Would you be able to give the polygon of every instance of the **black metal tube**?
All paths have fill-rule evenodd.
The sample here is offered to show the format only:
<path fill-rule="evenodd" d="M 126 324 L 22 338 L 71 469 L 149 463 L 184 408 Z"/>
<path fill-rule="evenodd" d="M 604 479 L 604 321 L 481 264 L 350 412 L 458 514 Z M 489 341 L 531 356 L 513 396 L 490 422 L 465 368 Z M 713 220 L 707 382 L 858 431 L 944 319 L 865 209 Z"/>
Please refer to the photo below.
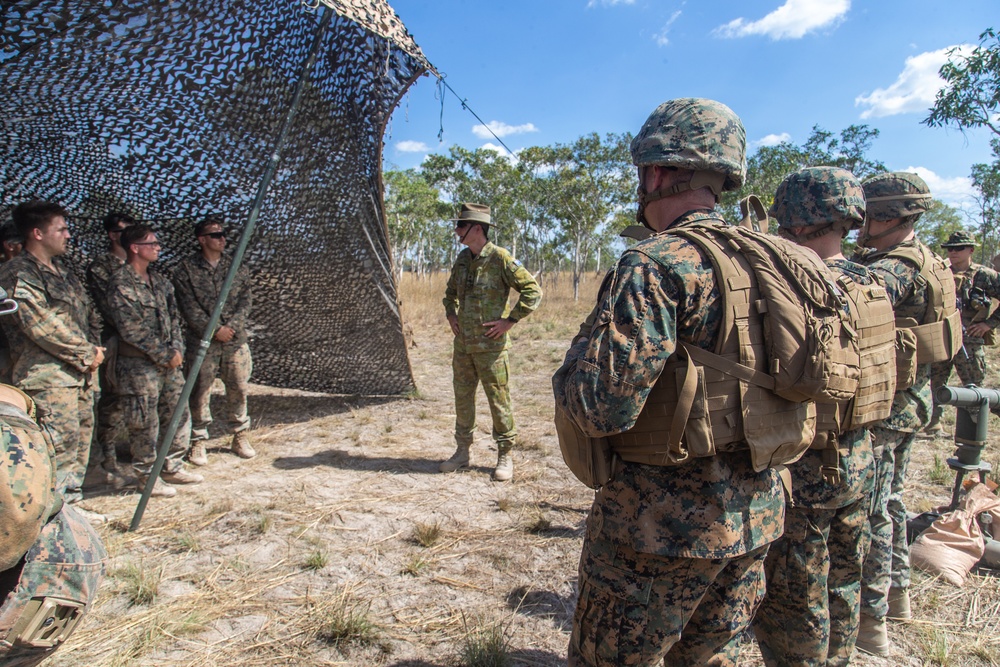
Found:
<path fill-rule="evenodd" d="M 317 8 L 321 16 L 314 41 L 306 61 L 273 151 L 261 180 L 246 224 L 243 229 L 239 243 L 234 253 L 231 265 L 194 359 L 181 394 L 158 450 L 157 457 L 149 476 L 129 528 L 134 532 L 139 526 L 154 485 L 162 469 L 168 450 L 177 430 L 193 389 L 193 385 L 205 358 L 225 304 L 253 232 L 266 194 L 277 168 L 284 145 L 298 109 L 307 83 L 316 60 L 327 28 L 334 14 L 330 9 Z"/>

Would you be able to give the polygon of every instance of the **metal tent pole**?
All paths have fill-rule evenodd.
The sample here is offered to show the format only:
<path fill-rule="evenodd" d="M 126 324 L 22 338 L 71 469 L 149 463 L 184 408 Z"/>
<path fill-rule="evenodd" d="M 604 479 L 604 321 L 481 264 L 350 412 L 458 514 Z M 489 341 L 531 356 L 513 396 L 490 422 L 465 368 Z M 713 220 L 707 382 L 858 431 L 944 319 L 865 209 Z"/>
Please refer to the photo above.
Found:
<path fill-rule="evenodd" d="M 209 322 L 200 342 L 197 355 L 188 371 L 186 382 L 160 445 L 152 470 L 148 478 L 130 525 L 129 530 L 134 531 L 138 529 L 154 485 L 162 469 L 169 448 L 179 426 L 184 410 L 187 406 L 195 381 L 209 349 L 211 339 L 220 320 L 222 309 L 226 301 L 252 235 L 267 191 L 277 169 L 282 151 L 322 44 L 323 37 L 334 14 L 332 10 L 319 7 L 320 19 L 316 34 L 297 86 L 289 109 L 286 114 L 273 152 L 261 180 L 247 221 L 233 256 L 232 262 Z"/>

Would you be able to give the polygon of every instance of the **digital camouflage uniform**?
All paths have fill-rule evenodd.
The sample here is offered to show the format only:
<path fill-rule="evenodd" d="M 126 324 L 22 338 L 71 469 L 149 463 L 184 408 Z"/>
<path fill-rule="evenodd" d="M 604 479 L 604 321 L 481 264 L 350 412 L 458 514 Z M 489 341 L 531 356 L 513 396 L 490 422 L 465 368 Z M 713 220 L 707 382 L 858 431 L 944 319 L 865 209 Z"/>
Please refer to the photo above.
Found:
<path fill-rule="evenodd" d="M 123 427 L 120 403 L 108 379 L 109 369 L 106 365 L 100 372 L 100 395 L 97 402 L 95 452 L 99 447 L 103 467 L 109 471 L 117 466 L 117 443 L 127 441 L 127 430 Z M 124 265 L 124 261 L 112 253 L 107 252 L 91 262 L 86 269 L 87 285 L 92 299 L 102 319 L 101 341 L 106 345 L 116 333 L 107 299 L 107 288 L 112 274 Z"/>
<path fill-rule="evenodd" d="M 782 535 L 784 500 L 780 479 L 772 469 L 754 472 L 749 451 L 723 452 L 670 468 L 619 461 L 612 479 L 598 491 L 589 516 L 579 569 L 579 596 L 569 648 L 570 666 L 736 665 L 739 636 L 748 625 L 764 591 L 764 560 L 768 545 Z M 611 310 L 606 319 L 614 321 L 620 336 L 594 336 L 571 347 L 566 361 L 575 362 L 562 384 L 554 383 L 556 402 L 588 433 L 620 434 L 634 425 L 658 376 L 680 341 L 713 351 L 723 316 L 723 303 L 710 260 L 697 246 L 666 231 L 640 243 L 623 254 L 597 300 Z M 671 229 L 697 222 L 725 223 L 713 213 L 690 211 L 672 224 Z M 671 258 L 669 263 L 654 261 L 651 256 Z"/>
<path fill-rule="evenodd" d="M 175 351 L 183 354 L 184 350 L 180 318 L 171 282 L 154 270 L 149 271 L 150 284 L 146 283 L 132 267 L 127 264 L 113 274 L 107 292 L 112 319 L 123 345 L 119 351 L 115 380 L 125 422 L 130 432 L 133 466 L 139 475 L 147 478 L 154 464 L 161 435 L 161 426 L 165 427 L 178 403 L 185 380 L 180 368 L 169 369 L 168 365 Z M 163 472 L 172 473 L 183 469 L 182 459 L 190 445 L 190 415 L 187 406 L 183 406 L 183 415 L 163 466 Z M 130 353 L 127 346 L 135 349 Z"/>
<path fill-rule="evenodd" d="M 489 339 L 484 332 L 483 323 L 508 318 L 519 321 L 536 309 L 541 299 L 541 290 L 534 278 L 507 250 L 488 241 L 476 258 L 468 247 L 460 253 L 452 269 L 443 302 L 447 316 L 458 316 L 459 333 L 454 340 L 453 363 L 453 380 L 456 408 L 455 439 L 460 447 L 472 444 L 475 425 L 475 393 L 477 385 L 481 382 L 489 404 L 493 421 L 492 436 L 501 452 L 510 451 L 516 435 L 509 390 L 509 369 L 508 350 L 511 346 L 509 333 L 497 340 Z M 519 299 L 513 308 L 508 309 L 508 299 L 511 288 L 519 293 Z"/>
<path fill-rule="evenodd" d="M 52 259 L 55 271 L 43 265 L 30 252 L 26 251 L 0 267 L 0 283 L 17 302 L 19 307 L 16 313 L 3 319 L 3 326 L 10 342 L 13 357 L 12 378 L 14 384 L 31 396 L 37 406 L 40 423 L 52 433 L 59 491 L 69 503 L 82 500 L 82 487 L 88 464 L 94 423 L 93 387 L 94 375 L 89 369 L 96 356 L 99 342 L 100 319 L 85 289 L 74 273 L 57 258 Z"/>
<path fill-rule="evenodd" d="M 216 377 L 220 377 L 225 385 L 227 433 L 236 433 L 250 428 L 250 420 L 247 409 L 248 384 L 252 371 L 252 360 L 247 337 L 246 326 L 251 304 L 250 274 L 246 267 L 240 266 L 222 312 L 219 326 L 228 326 L 235 331 L 234 337 L 226 343 L 212 339 L 191 394 L 190 407 L 192 415 L 192 441 L 206 440 L 212 419 L 210 404 L 211 387 Z M 196 252 L 181 263 L 174 271 L 173 279 L 179 309 L 185 323 L 184 331 L 187 345 L 186 368 L 191 368 L 198 351 L 198 346 L 207 326 L 231 264 L 231 257 L 224 255 L 214 268 L 200 252 Z"/>
<path fill-rule="evenodd" d="M 61 625 L 63 617 L 81 617 L 92 603 L 104 571 L 105 549 L 93 528 L 69 506 L 64 506 L 57 492 L 52 446 L 31 416 L 18 406 L 0 400 L 0 537 L 0 663 L 7 667 L 30 667 L 38 664 L 54 651 L 73 629 Z M 31 633 L 27 628 L 34 619 L 41 632 Z M 35 600 L 51 603 L 53 607 L 35 607 Z M 28 398 L 29 413 L 35 408 Z M 69 607 L 77 607 L 75 612 L 67 613 Z"/>
<path fill-rule="evenodd" d="M 869 519 L 871 534 L 871 548 L 865 562 L 862 585 L 862 611 L 875 619 L 884 619 L 888 612 L 888 595 L 890 586 L 907 589 L 910 581 L 909 550 L 906 540 L 906 510 L 903 498 L 905 478 L 913 443 L 917 432 L 928 424 L 931 412 L 930 363 L 917 366 L 916 380 L 912 387 L 896 392 L 890 417 L 871 429 L 872 441 L 876 453 L 877 465 L 874 494 Z M 914 238 L 882 251 L 860 252 L 856 258 L 885 284 L 896 318 L 912 318 L 923 324 L 928 306 L 927 286 L 922 280 L 918 281 L 919 268 L 908 260 L 885 257 L 895 249 L 904 246 L 921 247 L 920 241 Z"/>
<path fill-rule="evenodd" d="M 987 370 L 983 339 L 965 332 L 975 322 L 983 322 L 995 330 L 1000 323 L 1000 309 L 989 315 L 991 304 L 990 299 L 1000 299 L 1000 274 L 989 268 L 973 263 L 967 270 L 954 272 L 958 305 L 961 313 L 963 330 L 963 350 L 951 361 L 939 362 L 932 365 L 931 385 L 932 397 L 937 388 L 948 385 L 953 365 L 962 384 L 973 384 L 982 386 Z M 942 406 L 934 405 L 932 423 L 940 419 Z"/>

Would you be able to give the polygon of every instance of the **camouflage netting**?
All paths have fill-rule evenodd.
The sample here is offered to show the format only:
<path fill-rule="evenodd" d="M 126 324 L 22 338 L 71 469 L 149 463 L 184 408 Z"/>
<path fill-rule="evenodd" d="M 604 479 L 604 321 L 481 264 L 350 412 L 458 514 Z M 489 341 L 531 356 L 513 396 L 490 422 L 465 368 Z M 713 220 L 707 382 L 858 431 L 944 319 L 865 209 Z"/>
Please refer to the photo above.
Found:
<path fill-rule="evenodd" d="M 58 201 L 70 210 L 75 247 L 70 258 L 78 268 L 107 245 L 99 220 L 110 210 L 124 210 L 155 225 L 165 246 L 160 264 L 167 269 L 196 248 L 191 225 L 206 214 L 223 212 L 232 230 L 229 246 L 233 248 L 246 221 L 320 26 L 320 15 L 331 9 L 306 7 L 300 0 L 183 2 L 163 0 L 25 0 L 0 4 L 0 219 L 8 219 L 11 207 L 30 197 Z M 352 394 L 401 394 L 414 387 L 401 325 L 382 202 L 381 153 L 384 128 L 401 95 L 430 65 L 385 0 L 322 0 L 336 12 L 322 36 L 321 47 L 246 256 L 254 284 L 251 342 L 255 359 L 254 381 L 273 386 Z"/>

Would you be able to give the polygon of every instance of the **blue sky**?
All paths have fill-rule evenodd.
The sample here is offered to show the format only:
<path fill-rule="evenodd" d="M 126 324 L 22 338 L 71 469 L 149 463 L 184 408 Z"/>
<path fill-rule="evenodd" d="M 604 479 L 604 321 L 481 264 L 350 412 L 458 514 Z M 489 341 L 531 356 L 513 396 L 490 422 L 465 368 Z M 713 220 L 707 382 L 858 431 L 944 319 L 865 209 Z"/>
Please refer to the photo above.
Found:
<path fill-rule="evenodd" d="M 650 112 L 665 99 L 688 96 L 709 97 L 725 102 L 743 118 L 751 145 L 785 139 L 801 145 L 815 124 L 836 133 L 852 124 L 866 123 L 882 132 L 869 153 L 892 170 L 916 170 L 927 180 L 938 199 L 971 209 L 969 173 L 972 163 L 989 161 L 989 133 L 931 129 L 921 124 L 940 84 L 937 74 L 947 48 L 975 44 L 984 28 L 1000 26 L 1000 2 L 993 0 L 747 0 L 738 3 L 715 0 L 507 0 L 501 3 L 466 0 L 389 0 L 429 60 L 484 121 L 493 126 L 512 150 L 573 140 L 585 132 L 636 132 Z M 414 168 L 430 153 L 444 153 L 454 143 L 470 149 L 498 144 L 450 92 L 444 100 L 443 143 L 438 142 L 441 108 L 435 77 L 423 77 L 405 95 L 386 134 L 385 167 Z"/>

